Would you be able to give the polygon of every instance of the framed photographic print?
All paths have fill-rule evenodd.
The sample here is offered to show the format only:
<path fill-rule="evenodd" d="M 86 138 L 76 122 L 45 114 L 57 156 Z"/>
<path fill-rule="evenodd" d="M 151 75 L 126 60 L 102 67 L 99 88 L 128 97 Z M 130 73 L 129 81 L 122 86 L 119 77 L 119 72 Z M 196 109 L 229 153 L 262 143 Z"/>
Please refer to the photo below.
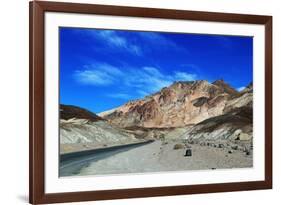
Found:
<path fill-rule="evenodd" d="M 272 17 L 268 16 L 144 8 L 34 1 L 30 3 L 30 202 L 34 204 L 174 195 L 264 189 L 270 189 L 272 185 Z"/>

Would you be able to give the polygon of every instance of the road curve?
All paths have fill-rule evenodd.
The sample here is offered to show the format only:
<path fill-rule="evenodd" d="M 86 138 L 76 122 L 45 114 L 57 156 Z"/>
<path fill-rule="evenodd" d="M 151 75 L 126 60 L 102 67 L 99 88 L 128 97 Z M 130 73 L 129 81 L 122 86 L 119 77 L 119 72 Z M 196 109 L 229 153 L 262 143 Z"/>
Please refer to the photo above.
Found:
<path fill-rule="evenodd" d="M 106 158 L 125 151 L 141 146 L 148 144 L 153 142 L 155 140 L 148 140 L 150 141 L 140 142 L 136 143 L 110 147 L 96 149 L 77 152 L 65 154 L 60 154 L 59 175 L 60 177 L 77 175 L 80 171 L 82 168 L 87 167 L 90 163 Z"/>

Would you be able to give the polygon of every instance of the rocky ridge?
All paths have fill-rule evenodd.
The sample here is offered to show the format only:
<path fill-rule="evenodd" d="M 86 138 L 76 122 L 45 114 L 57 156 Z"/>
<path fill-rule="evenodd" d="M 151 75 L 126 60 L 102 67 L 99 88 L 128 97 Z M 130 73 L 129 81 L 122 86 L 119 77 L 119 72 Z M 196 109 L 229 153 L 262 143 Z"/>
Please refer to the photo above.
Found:
<path fill-rule="evenodd" d="M 180 81 L 175 83 L 168 87 L 164 88 L 160 91 L 143 99 L 129 102 L 118 108 L 109 112 L 100 113 L 99 115 L 113 124 L 122 127 L 129 127 L 133 126 L 146 127 L 181 127 L 192 124 L 196 124 L 209 118 L 221 115 L 235 107 L 240 107 L 244 105 L 246 100 L 250 104 L 252 100 L 252 94 L 247 90 L 240 93 L 234 89 L 232 87 L 222 80 L 218 80 L 210 84 L 208 81 L 201 80 L 199 81 L 194 81 L 184 82 Z"/>

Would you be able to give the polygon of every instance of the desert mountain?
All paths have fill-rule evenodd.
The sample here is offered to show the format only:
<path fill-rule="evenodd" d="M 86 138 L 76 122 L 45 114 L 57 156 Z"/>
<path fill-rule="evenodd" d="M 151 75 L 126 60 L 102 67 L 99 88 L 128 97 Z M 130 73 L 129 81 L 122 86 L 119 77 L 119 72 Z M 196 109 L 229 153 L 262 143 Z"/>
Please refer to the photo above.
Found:
<path fill-rule="evenodd" d="M 213 139 L 248 140 L 252 139 L 253 125 L 252 119 L 253 115 L 253 87 L 251 82 L 247 87 L 243 90 L 234 98 L 226 102 L 225 106 L 223 110 L 223 114 L 205 120 L 192 127 L 193 128 L 187 131 L 186 136 L 196 139 L 200 138 L 209 139 Z"/>
<path fill-rule="evenodd" d="M 102 118 L 95 114 L 85 109 L 75 106 L 69 105 L 65 105 L 61 104 L 60 107 L 60 119 L 67 120 L 74 118 L 79 119 L 86 119 L 93 122 L 101 120 L 103 120 Z"/>
<path fill-rule="evenodd" d="M 111 123 L 119 126 L 120 127 L 130 127 L 134 126 L 151 128 L 154 127 L 158 128 L 169 127 L 182 127 L 188 125 L 197 124 L 207 119 L 226 114 L 233 110 L 246 106 L 251 106 L 252 100 L 251 84 L 241 92 L 237 91 L 228 84 L 222 80 L 217 80 L 212 83 L 202 80 L 197 81 L 181 81 L 173 83 L 171 86 L 164 88 L 160 91 L 143 99 L 132 101 L 125 104 L 113 110 L 98 114 L 102 117 L 106 119 Z"/>
<path fill-rule="evenodd" d="M 61 151 L 64 152 L 72 151 L 76 149 L 82 150 L 81 146 L 76 148 L 72 146 L 74 145 L 76 146 L 90 144 L 96 147 L 100 147 L 104 145 L 119 145 L 123 143 L 128 143 L 132 142 L 136 140 L 135 135 L 131 134 L 130 132 L 112 125 L 105 120 L 93 113 L 85 109 L 74 106 L 66 105 L 60 105 L 60 139 Z"/>
<path fill-rule="evenodd" d="M 176 82 L 170 86 L 164 88 L 158 92 L 142 99 L 129 102 L 115 109 L 104 112 L 98 115 L 80 107 L 68 105 L 60 105 L 60 133 L 61 151 L 64 152 L 87 149 L 84 147 L 90 147 L 88 148 L 118 145 L 136 142 L 143 139 L 188 139 L 199 140 L 203 139 L 212 140 L 217 139 L 221 140 L 225 139 L 236 140 L 252 140 L 252 119 L 253 87 L 251 82 L 246 88 L 239 92 L 222 80 L 218 80 L 212 83 L 201 80 L 200 81 Z"/>
<path fill-rule="evenodd" d="M 250 140 L 252 137 L 252 107 L 248 105 L 242 107 L 236 108 L 222 115 L 221 115 L 207 119 L 199 123 L 186 132 L 185 135 L 190 139 L 218 139 L 241 140 Z"/>

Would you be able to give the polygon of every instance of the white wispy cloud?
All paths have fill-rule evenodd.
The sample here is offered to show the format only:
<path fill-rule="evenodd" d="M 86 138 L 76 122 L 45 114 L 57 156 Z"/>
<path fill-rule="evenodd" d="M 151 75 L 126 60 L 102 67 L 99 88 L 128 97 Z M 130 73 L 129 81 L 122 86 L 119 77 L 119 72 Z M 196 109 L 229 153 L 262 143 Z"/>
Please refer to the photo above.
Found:
<path fill-rule="evenodd" d="M 94 38 L 99 40 L 101 44 L 101 47 L 106 46 L 109 48 L 113 48 L 118 49 L 118 51 L 126 52 L 138 56 L 143 56 L 148 53 L 161 50 L 166 49 L 172 50 L 180 52 L 188 52 L 188 50 L 184 47 L 175 43 L 175 42 L 161 34 L 156 32 L 129 32 L 113 30 L 105 30 L 87 29 L 85 30 L 76 31 L 76 32 L 85 36 L 85 37 L 89 37 Z"/>
<path fill-rule="evenodd" d="M 154 67 L 143 67 L 143 70 L 149 74 L 151 74 L 152 75 L 160 78 L 164 76 L 163 75 L 162 72 L 161 74 L 159 70 Z"/>
<path fill-rule="evenodd" d="M 158 49 L 160 50 L 167 49 L 175 51 L 188 53 L 189 52 L 186 47 L 182 47 L 182 46 L 177 44 L 173 41 L 167 38 L 159 32 L 160 33 L 154 32 L 139 32 L 137 34 L 141 40 L 145 43 L 148 43 L 154 45 L 154 47 L 150 49 Z"/>
<path fill-rule="evenodd" d="M 87 65 L 83 66 L 83 69 L 79 70 L 76 70 L 74 74 L 74 78 L 79 82 L 83 84 L 97 85 L 100 86 L 110 85 L 114 83 L 115 83 L 117 75 L 118 76 L 123 75 L 123 74 L 118 68 L 108 64 L 104 63 L 93 63 L 95 64 Z"/>
<path fill-rule="evenodd" d="M 109 30 L 100 30 L 102 31 L 97 31 L 97 35 L 98 35 L 102 38 L 106 40 L 110 43 L 116 46 L 124 47 L 127 46 L 127 42 L 126 39 L 123 38 L 117 35 L 115 31 Z"/>
<path fill-rule="evenodd" d="M 236 89 L 239 91 L 239 92 L 245 89 L 247 87 L 242 86 L 244 87 L 240 87 Z"/>
<path fill-rule="evenodd" d="M 191 81 L 195 79 L 196 77 L 196 75 L 195 74 L 191 74 L 183 72 L 175 72 L 175 78 L 179 80 L 186 81 Z"/>
<path fill-rule="evenodd" d="M 108 93 L 107 95 L 108 97 L 117 98 L 128 99 L 131 97 L 135 96 L 143 97 L 158 91 L 164 87 L 171 85 L 174 81 L 191 81 L 197 78 L 196 74 L 189 73 L 181 71 L 176 71 L 170 75 L 162 73 L 160 69 L 155 67 L 149 66 L 138 68 L 119 68 L 115 66 L 109 64 L 103 63 L 95 63 L 87 66 L 84 66 L 81 70 L 77 70 L 74 74 L 76 81 L 82 84 L 86 84 L 96 86 L 112 86 L 116 89 L 120 88 L 120 92 L 116 93 Z"/>
<path fill-rule="evenodd" d="M 105 95 L 112 98 L 123 99 L 129 99 L 132 97 L 128 94 L 124 93 L 113 93 Z"/>
<path fill-rule="evenodd" d="M 113 30 L 97 30 L 99 31 L 94 30 L 90 33 L 94 36 L 101 39 L 103 41 L 110 47 L 118 47 L 116 48 L 122 49 L 126 51 L 139 56 L 142 55 L 142 50 L 140 46 L 134 43 L 127 38 L 122 35 L 120 35 L 120 33 Z"/>

